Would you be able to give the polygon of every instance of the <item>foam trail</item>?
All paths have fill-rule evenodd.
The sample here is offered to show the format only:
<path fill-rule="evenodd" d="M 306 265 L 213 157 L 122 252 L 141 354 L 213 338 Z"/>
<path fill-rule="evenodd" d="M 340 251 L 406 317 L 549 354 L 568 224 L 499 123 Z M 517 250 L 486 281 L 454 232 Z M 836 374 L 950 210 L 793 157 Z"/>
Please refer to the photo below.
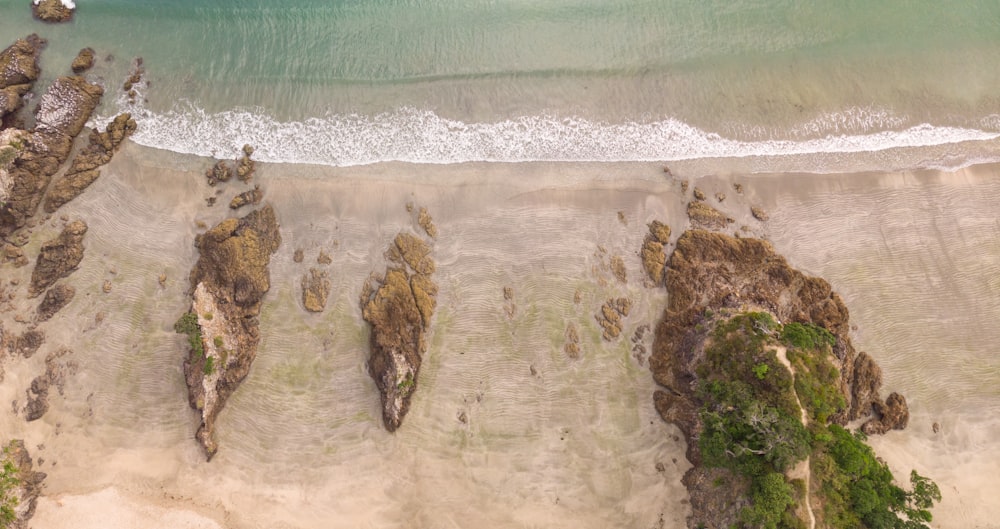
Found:
<path fill-rule="evenodd" d="M 255 157 L 260 161 L 348 166 L 390 161 L 426 163 L 561 161 L 579 162 L 670 161 L 706 158 L 873 152 L 894 148 L 919 147 L 997 139 L 1000 133 L 986 130 L 920 124 L 897 130 L 836 134 L 799 140 L 777 139 L 754 141 L 733 140 L 692 126 L 675 119 L 647 122 L 606 123 L 579 118 L 560 118 L 549 116 L 530 116 L 485 123 L 468 123 L 441 117 L 432 111 L 409 108 L 374 115 L 338 114 L 298 121 L 278 121 L 260 110 L 231 110 L 211 114 L 190 103 L 182 103 L 169 112 L 157 114 L 139 105 L 123 105 L 140 124 L 132 140 L 141 144 L 187 154 L 224 157 L 235 156 L 244 143 L 256 146 Z M 846 112 L 843 118 L 826 117 L 802 126 L 812 132 L 865 128 L 858 113 Z M 905 119 L 875 115 L 879 122 L 901 125 Z M 110 117 L 97 119 L 102 126 Z"/>

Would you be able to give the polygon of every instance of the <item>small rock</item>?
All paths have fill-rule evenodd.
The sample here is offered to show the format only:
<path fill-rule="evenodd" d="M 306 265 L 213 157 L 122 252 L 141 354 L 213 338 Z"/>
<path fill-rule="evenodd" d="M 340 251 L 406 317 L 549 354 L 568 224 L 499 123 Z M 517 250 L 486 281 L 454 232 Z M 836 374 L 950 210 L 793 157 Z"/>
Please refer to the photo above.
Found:
<path fill-rule="evenodd" d="M 721 203 L 722 201 L 723 203 L 726 198 L 726 195 L 723 193 L 719 192 L 715 194 L 716 199 Z"/>
<path fill-rule="evenodd" d="M 467 424 L 468 420 L 467 415 L 465 411 L 462 411 L 458 413 L 457 418 L 461 423 L 466 424 Z"/>
<path fill-rule="evenodd" d="M 325 308 L 331 287 L 327 272 L 311 268 L 308 275 L 304 276 L 302 280 L 302 298 L 303 304 L 308 311 L 313 312 L 322 312 Z"/>
<path fill-rule="evenodd" d="M 689 186 L 689 180 L 685 180 L 680 183 L 682 193 L 686 194 L 688 190 Z"/>
<path fill-rule="evenodd" d="M 296 263 L 302 263 L 304 259 L 304 251 L 301 249 L 296 249 L 294 252 L 293 257 L 293 261 Z"/>
<path fill-rule="evenodd" d="M 79 74 L 89 69 L 93 66 L 95 57 L 93 48 L 84 48 L 79 51 L 76 57 L 73 61 L 71 67 L 74 73 Z"/>
<path fill-rule="evenodd" d="M 765 221 L 769 220 L 769 215 L 761 208 L 756 206 L 752 206 L 751 211 L 753 217 L 760 221 Z"/>
<path fill-rule="evenodd" d="M 317 258 L 317 263 L 319 264 L 328 265 L 332 263 L 332 259 L 325 251 L 321 249 Z"/>
<path fill-rule="evenodd" d="M 229 207 L 234 210 L 247 205 L 257 205 L 263 200 L 263 193 L 257 185 L 253 189 L 240 193 L 231 200 Z"/>
<path fill-rule="evenodd" d="M 103 284 L 102 289 L 104 293 L 110 293 L 112 289 L 112 282 L 109 280 L 105 280 Z"/>
<path fill-rule="evenodd" d="M 739 183 L 734 183 L 733 186 L 734 189 L 737 194 L 742 194 L 743 192 L 743 185 Z"/>
<path fill-rule="evenodd" d="M 428 211 L 425 207 L 421 207 L 418 214 L 418 224 L 424 229 L 428 236 L 433 238 L 437 238 L 438 232 Z"/>
<path fill-rule="evenodd" d="M 934 422 L 932 425 L 932 429 L 935 434 L 939 432 L 940 426 L 938 422 Z"/>
<path fill-rule="evenodd" d="M 167 277 L 166 273 L 161 273 L 158 278 L 158 282 L 161 288 L 165 288 L 166 284 Z"/>
<path fill-rule="evenodd" d="M 695 187 L 693 193 L 696 200 L 702 201 L 706 199 L 706 194 L 697 187 Z"/>
<path fill-rule="evenodd" d="M 503 286 L 503 294 L 504 300 L 505 300 L 509 301 L 513 299 L 514 295 L 513 289 L 510 287 L 505 286 L 504 288 Z"/>

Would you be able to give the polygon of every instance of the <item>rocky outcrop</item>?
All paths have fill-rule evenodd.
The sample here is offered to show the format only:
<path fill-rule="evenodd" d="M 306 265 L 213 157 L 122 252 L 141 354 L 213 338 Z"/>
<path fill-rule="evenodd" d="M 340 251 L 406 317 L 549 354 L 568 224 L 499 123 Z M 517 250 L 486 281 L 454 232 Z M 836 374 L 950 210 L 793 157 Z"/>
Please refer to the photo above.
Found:
<path fill-rule="evenodd" d="M 688 204 L 687 211 L 688 216 L 693 226 L 700 229 L 719 229 L 724 228 L 729 224 L 734 222 L 734 219 L 730 218 L 704 202 L 700 201 L 693 201 Z"/>
<path fill-rule="evenodd" d="M 662 319 L 657 326 L 650 366 L 657 383 L 676 392 L 689 386 L 695 375 L 688 370 L 691 339 L 706 309 L 714 311 L 724 308 L 759 307 L 773 314 L 782 322 L 812 323 L 829 331 L 836 339 L 833 351 L 841 376 L 839 388 L 846 401 L 846 409 L 830 419 L 841 425 L 870 414 L 873 406 L 879 402 L 878 391 L 881 384 L 881 372 L 868 355 L 856 353 L 849 337 L 849 313 L 842 300 L 823 279 L 806 275 L 790 267 L 785 259 L 776 253 L 768 242 L 756 239 L 742 239 L 701 230 L 691 230 L 682 235 L 668 263 L 666 282 L 669 300 Z"/>
<path fill-rule="evenodd" d="M 60 23 L 72 20 L 75 6 L 72 0 L 33 0 L 32 5 L 32 11 L 35 18 L 42 21 L 52 23 Z"/>
<path fill-rule="evenodd" d="M 666 249 L 671 233 L 670 227 L 655 220 L 648 225 L 649 231 L 644 240 L 641 255 L 643 266 L 648 276 L 655 286 L 662 286 L 664 280 L 663 273 L 666 263 Z"/>
<path fill-rule="evenodd" d="M 430 279 L 436 267 L 430 256 L 430 248 L 425 241 L 410 233 L 399 233 L 387 253 L 390 263 L 381 279 L 376 278 L 377 288 L 373 285 L 371 277 L 366 283 L 361 298 L 363 318 L 371 325 L 370 351 L 368 370 L 381 394 L 383 422 L 388 431 L 393 432 L 398 428 L 409 409 L 411 398 L 417 387 L 420 368 L 426 348 L 425 334 L 436 307 L 437 285 Z"/>
<path fill-rule="evenodd" d="M 122 113 L 107 125 L 105 132 L 99 132 L 96 128 L 91 131 L 88 145 L 76 155 L 64 176 L 55 182 L 45 198 L 44 210 L 50 214 L 60 207 L 78 196 L 100 176 L 100 167 L 110 162 L 113 156 L 124 140 L 136 130 L 137 125 L 129 113 Z"/>
<path fill-rule="evenodd" d="M 87 231 L 87 225 L 82 220 L 77 220 L 66 225 L 58 237 L 43 244 L 40 250 L 28 289 L 29 297 L 35 297 L 60 279 L 67 276 L 74 271 L 82 260 L 84 251 L 83 238 Z"/>
<path fill-rule="evenodd" d="M 211 168 L 207 170 L 205 175 L 208 183 L 211 186 L 215 186 L 217 183 L 229 181 L 233 175 L 233 171 L 225 160 L 218 160 Z"/>
<path fill-rule="evenodd" d="M 39 76 L 40 70 L 38 63 L 39 55 L 47 42 L 33 33 L 26 38 L 18 40 L 0 53 L 0 123 L 5 123 L 6 118 L 18 110 L 22 105 L 23 101 L 22 97 L 31 89 L 33 84 Z"/>
<path fill-rule="evenodd" d="M 71 65 L 72 71 L 76 74 L 80 74 L 93 67 L 95 58 L 95 53 L 93 49 L 88 47 L 80 50 L 74 59 Z"/>
<path fill-rule="evenodd" d="M 310 268 L 309 274 L 303 277 L 302 282 L 302 299 L 304 307 L 311 312 L 322 312 L 325 308 L 331 288 L 331 284 L 326 271 L 321 271 L 315 268 Z"/>
<path fill-rule="evenodd" d="M 0 237 L 6 237 L 23 226 L 36 211 L 50 180 L 70 153 L 73 139 L 80 133 L 103 94 L 101 86 L 91 84 L 81 77 L 71 76 L 56 79 L 41 98 L 36 113 L 36 127 L 27 138 L 25 149 L 14 162 L 8 172 L 9 188 L 7 200 L 0 209 Z"/>
<path fill-rule="evenodd" d="M 42 418 L 49 408 L 50 391 L 54 388 L 61 396 L 68 376 L 75 374 L 78 368 L 75 362 L 63 360 L 65 356 L 72 354 L 70 350 L 63 348 L 49 354 L 45 360 L 46 371 L 34 379 L 26 393 L 26 404 L 24 410 L 25 419 L 30 422 Z"/>
<path fill-rule="evenodd" d="M 236 175 L 242 182 L 249 182 L 256 169 L 256 162 L 250 158 L 254 151 L 253 147 L 249 145 L 244 145 L 242 149 L 243 155 L 237 162 L 236 171 Z"/>
<path fill-rule="evenodd" d="M 45 295 L 36 312 L 36 321 L 40 323 L 47 321 L 56 313 L 70 303 L 75 295 L 76 291 L 73 286 L 62 283 L 60 283 L 47 290 Z"/>
<path fill-rule="evenodd" d="M 204 447 L 208 460 L 217 452 L 213 433 L 216 418 L 228 399 L 247 375 L 255 356 L 260 338 L 259 317 L 262 299 L 270 287 L 269 261 L 281 242 L 278 223 L 273 208 L 266 205 L 240 219 L 226 219 L 197 238 L 195 243 L 201 255 L 190 275 L 192 302 L 191 311 L 180 320 L 175 328 L 189 335 L 189 354 L 183 364 L 190 405 L 201 414 L 201 423 L 195 437 Z"/>
<path fill-rule="evenodd" d="M 33 462 L 22 440 L 12 440 L 4 447 L 0 464 L 5 468 L 4 472 L 6 475 L 8 467 L 12 472 L 7 477 L 12 479 L 10 497 L 13 501 L 13 513 L 14 517 L 6 527 L 10 529 L 27 529 L 29 521 L 35 512 L 37 500 L 42 491 L 42 483 L 46 477 L 45 473 L 33 470 Z M 6 464 L 10 462 L 10 468 Z"/>
<path fill-rule="evenodd" d="M 870 435 L 884 434 L 890 430 L 904 430 L 908 424 L 909 418 L 908 407 L 905 398 L 899 394 L 893 391 L 884 402 L 877 400 L 873 405 L 873 415 L 876 416 L 863 424 L 861 428 L 864 433 Z"/>

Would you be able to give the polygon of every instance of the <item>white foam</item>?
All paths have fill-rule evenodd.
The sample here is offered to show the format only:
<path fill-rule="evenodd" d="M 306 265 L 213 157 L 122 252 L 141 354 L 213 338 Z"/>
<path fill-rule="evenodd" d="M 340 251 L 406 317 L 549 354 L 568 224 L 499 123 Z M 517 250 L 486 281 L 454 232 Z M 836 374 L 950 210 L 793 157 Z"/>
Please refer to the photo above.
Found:
<path fill-rule="evenodd" d="M 60 0 L 61 3 L 67 8 L 72 10 L 76 8 L 75 2 L 72 0 Z M 41 0 L 33 0 L 33 4 L 38 6 L 41 2 Z"/>
<path fill-rule="evenodd" d="M 182 153 L 223 157 L 237 156 L 243 144 L 254 145 L 256 159 L 268 162 L 307 163 L 340 166 L 361 165 L 387 161 L 442 164 L 481 161 L 518 162 L 537 161 L 608 162 L 631 161 L 669 161 L 714 158 L 874 152 L 897 148 L 933 146 L 972 141 L 988 141 L 1000 137 L 1000 133 L 987 130 L 922 124 L 901 128 L 906 119 L 885 112 L 861 109 L 823 116 L 792 130 L 791 137 L 815 135 L 806 139 L 764 139 L 757 141 L 740 141 L 705 131 L 675 119 L 647 122 L 606 123 L 579 118 L 561 118 L 543 115 L 489 122 L 471 123 L 441 117 L 433 111 L 410 108 L 374 115 L 336 114 L 299 121 L 279 121 L 261 110 L 236 109 L 212 114 L 186 101 L 167 113 L 155 113 L 138 104 L 122 104 L 124 110 L 131 111 L 139 126 L 132 139 L 138 143 Z M 873 132 L 847 133 L 889 125 L 898 128 Z M 815 137 L 817 133 L 832 130 L 846 132 Z M 111 119 L 110 115 L 98 120 L 102 125 Z"/>

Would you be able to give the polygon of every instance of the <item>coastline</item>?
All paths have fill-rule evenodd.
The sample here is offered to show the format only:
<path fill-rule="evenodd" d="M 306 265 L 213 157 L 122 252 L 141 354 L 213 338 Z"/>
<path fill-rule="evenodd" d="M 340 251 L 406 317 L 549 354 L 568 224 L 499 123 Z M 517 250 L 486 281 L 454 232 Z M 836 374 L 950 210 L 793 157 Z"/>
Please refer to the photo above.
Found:
<path fill-rule="evenodd" d="M 220 454 L 210 465 L 203 463 L 192 438 L 195 419 L 185 405 L 181 373 L 182 339 L 169 328 L 183 309 L 198 220 L 209 225 L 232 213 L 223 206 L 205 207 L 207 160 L 127 143 L 90 190 L 58 213 L 88 220 L 87 257 L 71 280 L 81 294 L 60 316 L 66 330 L 49 327 L 46 349 L 61 342 L 76 348 L 81 370 L 42 421 L 27 424 L 5 411 L 0 425 L 46 447 L 47 496 L 39 502 L 34 524 L 49 527 L 103 523 L 108 516 L 96 500 L 109 497 L 155 528 L 170 511 L 180 527 L 255 526 L 327 527 L 334 516 L 346 528 L 412 517 L 414 527 L 482 525 L 568 527 L 651 526 L 662 511 L 666 526 L 681 526 L 686 517 L 683 442 L 653 411 L 650 371 L 631 356 L 629 337 L 640 324 L 655 324 L 666 299 L 663 291 L 645 286 L 638 252 L 649 221 L 662 220 L 679 236 L 687 222 L 681 187 L 653 163 L 477 163 L 446 165 L 387 163 L 347 168 L 260 163 L 256 179 L 277 211 L 286 239 L 272 263 L 272 289 L 263 302 L 261 352 L 249 376 L 220 417 Z M 1000 252 L 992 207 L 1000 193 L 1000 165 L 983 165 L 958 170 L 811 175 L 786 173 L 692 179 L 706 194 L 727 193 L 720 209 L 774 244 L 792 265 L 829 280 L 854 315 L 855 343 L 883 365 L 887 391 L 901 391 L 910 400 L 911 427 L 871 441 L 893 470 L 905 475 L 912 460 L 940 485 L 945 498 L 934 510 L 934 526 L 988 527 L 1000 514 L 990 501 L 1000 489 L 1000 465 L 989 457 L 1000 445 L 999 403 L 990 392 L 1000 377 L 987 349 L 1000 335 L 985 324 L 1000 317 L 996 281 Z M 382 250 L 400 228 L 416 229 L 406 203 L 428 207 L 441 233 L 435 248 L 442 290 L 431 331 L 426 371 L 407 423 L 394 437 L 380 430 L 376 390 L 363 371 L 367 336 L 356 301 L 365 277 L 383 263 Z M 298 284 L 320 248 L 330 253 L 333 295 L 325 313 L 310 316 L 300 307 Z M 593 316 L 604 297 L 627 294 L 637 303 L 618 342 L 603 342 Z M 2 397 L 19 398 L 39 355 L 8 370 Z M 583 357 L 572 361 L 562 351 L 564 327 L 571 320 L 582 328 Z M 602 265 L 610 254 L 624 257 L 629 279 L 623 286 Z M 512 318 L 503 308 L 502 287 L 512 286 L 517 307 Z M 762 206 L 771 216 L 765 224 L 753 220 L 748 206 Z M 305 249 L 307 263 L 293 263 L 295 248 Z M 93 314 L 106 309 L 104 324 L 94 324 Z M 168 275 L 166 289 L 156 286 L 161 271 Z M 105 278 L 113 282 L 111 293 L 100 292 Z M 462 410 L 471 418 L 466 425 L 455 418 Z M 671 165 L 681 179 L 689 167 Z M 230 183 L 225 198 L 243 188 Z"/>

